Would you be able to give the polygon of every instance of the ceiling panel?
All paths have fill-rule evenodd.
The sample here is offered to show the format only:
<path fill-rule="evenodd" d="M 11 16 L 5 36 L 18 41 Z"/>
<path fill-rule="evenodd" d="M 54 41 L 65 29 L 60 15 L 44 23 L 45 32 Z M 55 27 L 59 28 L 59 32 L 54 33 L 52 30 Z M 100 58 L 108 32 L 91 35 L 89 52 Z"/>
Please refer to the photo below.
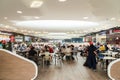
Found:
<path fill-rule="evenodd" d="M 119 6 L 120 0 L 68 0 L 65 2 L 60 2 L 57 0 L 43 0 L 43 2 L 44 2 L 42 6 L 38 8 L 30 8 L 30 4 L 35 0 L 0 0 L 0 24 L 8 25 L 16 28 L 20 30 L 25 29 L 29 31 L 39 32 L 43 32 L 45 31 L 50 33 L 53 32 L 61 32 L 75 33 L 75 31 L 79 32 L 83 32 L 83 33 L 87 31 L 88 32 L 100 30 L 105 29 L 116 26 L 119 26 L 120 24 L 120 4 Z M 94 26 L 89 25 L 86 27 L 82 25 L 75 25 L 76 23 L 74 25 L 69 22 L 70 24 L 66 26 L 66 24 L 61 26 L 60 25 L 60 21 L 59 23 L 53 22 L 51 22 L 53 20 L 59 20 L 57 21 L 63 20 L 70 21 L 68 20 L 77 21 L 87 21 L 95 23 L 97 23 L 100 25 Z M 25 24 L 22 24 L 22 22 L 26 22 L 24 21 L 32 21 L 29 25 Z M 45 25 L 41 25 L 42 21 L 43 20 L 48 20 L 50 21 L 43 24 Z M 15 25 L 18 24 L 12 21 L 17 21 L 21 22 L 21 25 Z M 22 11 L 22 14 L 18 14 L 17 11 Z M 52 25 L 48 24 L 50 23 L 57 24 L 59 25 Z M 87 19 L 83 19 L 84 17 L 88 17 Z M 7 17 L 7 19 L 4 19 L 4 17 Z M 36 20 L 40 22 L 36 23 Z M 47 27 L 45 26 L 47 23 Z M 3 25 L 2 27 L 4 27 Z M 37 0 L 38 1 L 40 0 Z M 25 26 L 26 25 L 28 26 Z M 105 26 L 107 27 L 104 27 Z"/>

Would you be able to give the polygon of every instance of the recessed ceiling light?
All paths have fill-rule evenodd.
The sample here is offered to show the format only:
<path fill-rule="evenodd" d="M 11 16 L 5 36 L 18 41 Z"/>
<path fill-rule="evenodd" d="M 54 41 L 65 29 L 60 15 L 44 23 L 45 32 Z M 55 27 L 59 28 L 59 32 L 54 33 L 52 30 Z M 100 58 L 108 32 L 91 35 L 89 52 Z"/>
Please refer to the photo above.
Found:
<path fill-rule="evenodd" d="M 64 2 L 68 0 L 66 0 L 59 0 L 59 2 Z"/>
<path fill-rule="evenodd" d="M 88 19 L 88 17 L 83 17 L 83 19 Z"/>
<path fill-rule="evenodd" d="M 36 34 L 38 34 L 38 32 L 33 32 Z"/>
<path fill-rule="evenodd" d="M 31 33 L 31 31 L 28 31 L 28 33 Z"/>
<path fill-rule="evenodd" d="M 39 19 L 41 17 L 36 17 L 38 16 L 34 17 L 35 19 Z"/>
<path fill-rule="evenodd" d="M 33 1 L 30 6 L 32 8 L 37 8 L 42 6 L 43 2 L 44 1 Z"/>
<path fill-rule="evenodd" d="M 4 17 L 4 19 L 9 19 L 6 17 Z"/>
<path fill-rule="evenodd" d="M 117 18 L 112 17 L 114 18 L 111 18 L 112 21 L 116 19 Z"/>
<path fill-rule="evenodd" d="M 3 24 L 0 24 L 0 26 L 3 26 Z"/>
<path fill-rule="evenodd" d="M 6 25 L 5 28 L 9 28 L 9 25 Z"/>
<path fill-rule="evenodd" d="M 17 13 L 22 14 L 22 11 L 17 11 Z"/>

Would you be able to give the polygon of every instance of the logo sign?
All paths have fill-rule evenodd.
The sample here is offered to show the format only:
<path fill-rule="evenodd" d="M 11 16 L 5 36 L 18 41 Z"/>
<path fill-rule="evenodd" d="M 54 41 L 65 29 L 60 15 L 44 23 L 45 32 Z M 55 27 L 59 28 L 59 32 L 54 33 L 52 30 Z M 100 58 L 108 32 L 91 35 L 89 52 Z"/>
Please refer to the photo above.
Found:
<path fill-rule="evenodd" d="M 120 29 L 116 29 L 112 31 L 115 33 L 120 33 Z"/>

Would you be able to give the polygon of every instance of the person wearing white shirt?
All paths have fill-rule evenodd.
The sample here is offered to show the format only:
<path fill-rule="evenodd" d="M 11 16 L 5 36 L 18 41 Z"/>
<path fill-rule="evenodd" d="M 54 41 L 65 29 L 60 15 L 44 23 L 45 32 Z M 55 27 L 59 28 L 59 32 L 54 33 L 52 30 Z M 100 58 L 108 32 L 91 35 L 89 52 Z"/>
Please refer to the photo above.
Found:
<path fill-rule="evenodd" d="M 44 52 L 45 57 L 44 55 L 45 62 L 48 64 L 46 65 L 50 65 L 51 57 L 51 56 L 48 50 L 46 50 L 46 52 Z"/>

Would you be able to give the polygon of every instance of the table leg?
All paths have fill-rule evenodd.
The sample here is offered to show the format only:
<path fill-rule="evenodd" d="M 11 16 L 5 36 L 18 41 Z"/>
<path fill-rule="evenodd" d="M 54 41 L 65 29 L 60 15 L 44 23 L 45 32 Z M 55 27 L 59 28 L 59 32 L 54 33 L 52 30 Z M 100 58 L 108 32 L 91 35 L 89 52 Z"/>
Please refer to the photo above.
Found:
<path fill-rule="evenodd" d="M 109 63 L 107 59 L 106 62 L 106 70 L 107 68 Z"/>
<path fill-rule="evenodd" d="M 55 67 L 56 65 L 56 54 L 55 56 Z"/>

